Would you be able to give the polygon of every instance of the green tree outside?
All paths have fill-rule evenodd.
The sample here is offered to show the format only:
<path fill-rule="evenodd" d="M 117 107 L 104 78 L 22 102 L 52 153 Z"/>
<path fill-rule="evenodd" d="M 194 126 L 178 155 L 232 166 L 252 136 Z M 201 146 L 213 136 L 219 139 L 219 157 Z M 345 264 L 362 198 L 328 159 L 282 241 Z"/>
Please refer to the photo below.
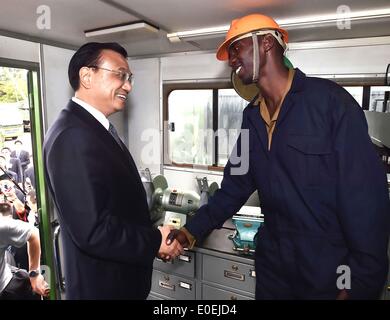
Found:
<path fill-rule="evenodd" d="M 23 103 L 28 101 L 28 91 L 26 83 L 27 83 L 27 70 L 14 68 L 0 67 L 0 102 L 7 103 L 12 103 L 19 102 Z"/>

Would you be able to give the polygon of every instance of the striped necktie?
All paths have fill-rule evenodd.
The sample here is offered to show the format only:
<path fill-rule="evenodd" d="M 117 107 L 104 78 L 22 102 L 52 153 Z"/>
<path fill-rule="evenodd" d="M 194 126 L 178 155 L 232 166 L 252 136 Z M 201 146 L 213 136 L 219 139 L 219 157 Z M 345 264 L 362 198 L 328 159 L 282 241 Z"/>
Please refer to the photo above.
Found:
<path fill-rule="evenodd" d="M 121 140 L 114 126 L 110 123 L 109 126 L 109 131 L 110 133 L 121 148 L 122 149 L 123 149 Z"/>

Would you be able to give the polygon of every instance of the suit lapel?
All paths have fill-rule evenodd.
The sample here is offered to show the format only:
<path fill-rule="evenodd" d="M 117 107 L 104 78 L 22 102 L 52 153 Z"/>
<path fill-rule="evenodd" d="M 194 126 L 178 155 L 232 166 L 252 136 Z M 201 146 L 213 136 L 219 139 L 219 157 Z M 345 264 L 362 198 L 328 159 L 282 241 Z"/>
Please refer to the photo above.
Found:
<path fill-rule="evenodd" d="M 128 161 L 130 164 L 130 165 L 133 169 L 134 170 L 138 172 L 138 170 L 136 166 L 135 162 L 128 149 L 121 140 L 121 145 L 124 153 L 126 154 Z"/>

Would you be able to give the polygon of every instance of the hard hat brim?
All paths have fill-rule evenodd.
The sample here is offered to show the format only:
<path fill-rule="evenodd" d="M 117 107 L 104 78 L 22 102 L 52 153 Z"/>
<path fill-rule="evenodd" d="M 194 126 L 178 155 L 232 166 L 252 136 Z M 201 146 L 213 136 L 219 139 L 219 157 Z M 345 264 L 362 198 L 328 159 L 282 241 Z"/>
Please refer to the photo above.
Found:
<path fill-rule="evenodd" d="M 236 35 L 235 37 L 227 39 L 218 47 L 216 55 L 217 59 L 223 61 L 228 60 L 229 56 L 228 55 L 228 48 L 232 42 L 239 37 L 245 34 L 247 32 L 244 32 L 244 33 Z M 285 30 L 280 28 L 276 29 L 275 29 L 268 28 L 263 30 L 276 30 L 280 32 L 283 36 L 283 41 L 288 44 L 288 34 Z M 257 30 L 253 30 L 252 32 L 259 31 Z"/>
<path fill-rule="evenodd" d="M 254 83 L 248 84 L 250 85 L 245 85 L 239 77 L 233 70 L 231 73 L 231 81 L 234 89 L 240 97 L 249 102 L 253 100 L 255 96 L 259 94 L 260 92 L 259 88 Z"/>
<path fill-rule="evenodd" d="M 239 77 L 233 70 L 231 73 L 231 81 L 234 89 L 240 97 L 244 99 L 249 102 L 253 100 L 256 95 L 262 96 L 260 90 L 255 83 L 252 83 L 248 85 L 244 84 Z M 292 63 L 291 62 L 288 58 L 284 56 L 283 59 L 284 64 L 287 68 L 292 69 L 294 68 Z"/>

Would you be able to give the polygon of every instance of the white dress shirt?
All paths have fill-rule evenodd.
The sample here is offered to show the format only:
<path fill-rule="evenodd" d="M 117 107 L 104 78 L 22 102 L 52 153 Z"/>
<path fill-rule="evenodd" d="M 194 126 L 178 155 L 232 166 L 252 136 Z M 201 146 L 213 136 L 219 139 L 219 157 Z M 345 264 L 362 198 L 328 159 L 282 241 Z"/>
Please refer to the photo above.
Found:
<path fill-rule="evenodd" d="M 85 102 L 75 97 L 72 97 L 72 101 L 73 101 L 82 107 L 88 112 L 108 130 L 109 128 L 109 121 L 102 112 Z"/>

